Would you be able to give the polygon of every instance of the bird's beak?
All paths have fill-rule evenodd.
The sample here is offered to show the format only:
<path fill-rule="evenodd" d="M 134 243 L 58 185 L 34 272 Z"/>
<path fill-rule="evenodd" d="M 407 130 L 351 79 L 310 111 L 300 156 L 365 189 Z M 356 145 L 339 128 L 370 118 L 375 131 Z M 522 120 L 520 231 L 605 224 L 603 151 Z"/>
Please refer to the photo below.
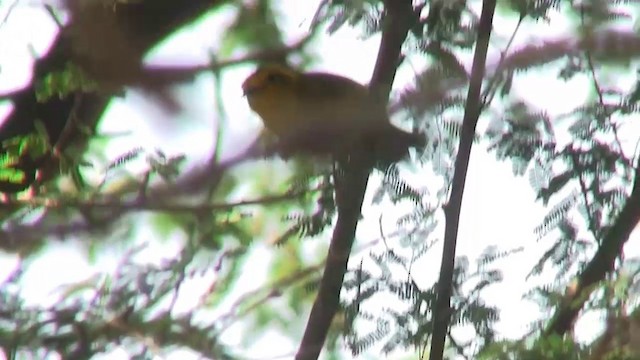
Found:
<path fill-rule="evenodd" d="M 250 93 L 251 89 L 251 87 L 249 83 L 249 78 L 242 83 L 241 88 L 243 92 L 243 97 L 245 97 Z"/>
<path fill-rule="evenodd" d="M 243 96 L 246 97 L 251 95 L 257 90 L 261 87 L 261 84 L 256 82 L 256 81 L 252 75 L 251 77 L 250 77 L 244 81 L 241 87 L 243 91 Z"/>
<path fill-rule="evenodd" d="M 256 89 L 257 91 L 257 87 L 253 86 L 243 86 L 242 88 L 243 92 L 243 96 L 246 97 L 250 95 L 255 92 Z"/>

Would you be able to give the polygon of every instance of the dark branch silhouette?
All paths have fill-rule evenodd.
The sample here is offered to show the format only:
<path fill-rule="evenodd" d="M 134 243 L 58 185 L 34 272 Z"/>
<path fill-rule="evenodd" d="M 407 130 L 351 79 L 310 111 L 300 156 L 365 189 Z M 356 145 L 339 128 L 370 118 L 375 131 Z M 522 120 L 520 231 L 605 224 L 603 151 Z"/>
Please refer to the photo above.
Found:
<path fill-rule="evenodd" d="M 544 331 L 547 336 L 553 334 L 564 335 L 571 329 L 581 310 L 597 283 L 605 279 L 606 275 L 614 271 L 615 260 L 622 254 L 623 248 L 631 233 L 640 221 L 640 157 L 636 164 L 635 177 L 631 193 L 615 222 L 606 233 L 600 246 L 592 259 L 578 276 L 577 286 L 569 292 Z"/>
<path fill-rule="evenodd" d="M 339 308 L 340 293 L 360 214 L 363 200 L 368 181 L 370 167 L 366 165 L 367 161 L 360 162 L 354 161 L 345 167 L 345 174 L 339 183 L 336 179 L 336 196 L 338 208 L 338 216 L 331 240 L 327 262 L 316 299 L 313 305 L 306 328 L 295 358 L 298 360 L 317 359 L 323 346 L 332 321 Z M 405 40 L 412 21 L 413 12 L 411 0 L 388 0 L 384 2 L 385 10 L 383 17 L 384 25 L 382 38 L 375 67 L 370 84 L 371 89 L 384 101 L 388 101 L 389 94 L 401 56 L 401 47 Z"/>
<path fill-rule="evenodd" d="M 470 83 L 465 106 L 465 111 L 453 178 L 449 203 L 445 207 L 446 223 L 441 268 L 437 288 L 437 298 L 434 313 L 431 348 L 430 349 L 430 360 L 442 360 L 449 325 L 451 312 L 450 305 L 458 230 L 460 213 L 470 155 L 474 137 L 476 125 L 481 111 L 481 100 L 480 96 L 485 70 L 485 66 L 489 41 L 492 30 L 492 22 L 496 4 L 496 0 L 484 0 L 479 26 Z"/>

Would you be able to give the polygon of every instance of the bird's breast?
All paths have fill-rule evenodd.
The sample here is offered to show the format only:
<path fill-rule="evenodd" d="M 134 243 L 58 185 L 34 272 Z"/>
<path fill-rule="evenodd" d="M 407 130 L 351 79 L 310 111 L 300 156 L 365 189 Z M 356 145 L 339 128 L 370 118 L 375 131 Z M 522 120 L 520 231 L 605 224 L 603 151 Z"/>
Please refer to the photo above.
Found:
<path fill-rule="evenodd" d="M 292 102 L 279 96 L 275 96 L 268 94 L 261 94 L 260 96 L 252 95 L 248 95 L 248 101 L 250 106 L 261 118 L 266 128 L 270 131 L 279 136 L 283 136 L 290 131 L 292 127 L 296 126 L 297 120 L 297 106 Z"/>

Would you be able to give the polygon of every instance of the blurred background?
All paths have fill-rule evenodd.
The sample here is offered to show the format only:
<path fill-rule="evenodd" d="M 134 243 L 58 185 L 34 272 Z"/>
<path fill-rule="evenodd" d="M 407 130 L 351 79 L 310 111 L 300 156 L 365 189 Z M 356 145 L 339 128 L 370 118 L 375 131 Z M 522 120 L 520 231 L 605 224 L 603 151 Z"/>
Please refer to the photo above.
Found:
<path fill-rule="evenodd" d="M 285 59 L 300 70 L 336 73 L 366 85 L 373 73 L 387 9 L 383 1 L 206 1 L 174 2 L 161 0 L 36 2 L 0 1 L 0 113 L 2 218 L 0 269 L 0 349 L 5 358 L 216 359 L 293 359 L 318 289 L 336 216 L 331 165 L 308 157 L 245 159 L 229 167 L 219 165 L 240 156 L 261 136 L 262 122 L 249 108 L 240 85 L 260 63 Z M 521 359 L 530 358 L 620 359 L 640 354 L 632 336 L 637 318 L 639 236 L 633 229 L 640 215 L 631 206 L 639 134 L 637 58 L 640 52 L 637 24 L 639 5 L 633 2 L 512 0 L 497 2 L 482 93 L 483 107 L 476 132 L 460 217 L 450 333 L 445 354 L 453 358 Z M 429 146 L 388 170 L 372 171 L 342 292 L 340 313 L 333 321 L 322 358 L 415 359 L 428 357 L 435 284 L 438 279 L 445 221 L 443 209 L 450 192 L 482 1 L 411 1 L 415 17 L 404 43 L 389 103 L 391 121 L 400 128 L 423 132 Z M 602 277 L 575 306 L 581 311 L 564 333 L 548 336 L 560 312 L 589 267 Z M 606 250 L 614 260 L 612 267 L 596 262 Z"/>

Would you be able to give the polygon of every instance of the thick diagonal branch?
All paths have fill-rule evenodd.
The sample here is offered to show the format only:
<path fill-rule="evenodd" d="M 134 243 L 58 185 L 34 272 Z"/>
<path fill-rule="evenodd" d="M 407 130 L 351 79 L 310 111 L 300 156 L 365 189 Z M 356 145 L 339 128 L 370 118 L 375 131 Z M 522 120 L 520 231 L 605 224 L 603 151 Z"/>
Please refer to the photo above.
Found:
<path fill-rule="evenodd" d="M 605 279 L 605 276 L 614 270 L 615 260 L 622 253 L 624 245 L 627 241 L 631 233 L 640 221 L 640 157 L 636 164 L 635 179 L 631 193 L 615 222 L 608 230 L 599 248 L 592 259 L 578 277 L 577 287 L 573 289 L 568 297 L 558 309 L 545 330 L 545 335 L 557 334 L 562 336 L 571 329 L 584 304 L 597 283 Z"/>

